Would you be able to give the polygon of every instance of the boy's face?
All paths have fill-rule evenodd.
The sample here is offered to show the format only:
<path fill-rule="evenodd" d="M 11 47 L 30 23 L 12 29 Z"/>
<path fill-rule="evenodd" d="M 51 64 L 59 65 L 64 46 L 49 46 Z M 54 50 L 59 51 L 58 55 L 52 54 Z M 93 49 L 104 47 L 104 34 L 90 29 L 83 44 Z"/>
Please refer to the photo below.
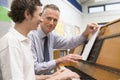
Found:
<path fill-rule="evenodd" d="M 38 26 L 42 20 L 41 17 L 41 7 L 40 6 L 36 6 L 36 10 L 34 12 L 32 17 L 31 15 L 31 18 L 29 20 L 29 26 L 30 30 L 34 30 L 37 29 Z"/>

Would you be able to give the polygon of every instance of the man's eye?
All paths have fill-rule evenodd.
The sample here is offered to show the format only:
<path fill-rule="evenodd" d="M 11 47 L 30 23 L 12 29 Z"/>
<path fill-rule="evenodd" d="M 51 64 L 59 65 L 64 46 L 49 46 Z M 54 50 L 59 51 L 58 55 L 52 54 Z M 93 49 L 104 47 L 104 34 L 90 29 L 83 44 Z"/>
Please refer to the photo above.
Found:
<path fill-rule="evenodd" d="M 49 17 L 46 19 L 51 20 L 53 20 Z"/>
<path fill-rule="evenodd" d="M 57 22 L 57 19 L 54 19 L 54 22 Z"/>

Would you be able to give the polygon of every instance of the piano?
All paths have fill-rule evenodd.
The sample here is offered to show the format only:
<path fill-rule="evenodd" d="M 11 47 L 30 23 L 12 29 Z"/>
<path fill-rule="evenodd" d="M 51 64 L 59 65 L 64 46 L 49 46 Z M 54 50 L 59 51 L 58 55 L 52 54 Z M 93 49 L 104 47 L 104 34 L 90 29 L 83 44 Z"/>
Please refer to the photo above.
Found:
<path fill-rule="evenodd" d="M 100 31 L 96 39 L 92 48 L 86 61 L 82 61 L 82 60 L 77 63 L 78 64 L 72 63 L 64 64 L 64 66 L 79 74 L 81 78 L 81 80 L 120 80 L 120 19 L 118 19 L 113 21 L 109 23 L 108 23 L 100 28 Z M 85 48 L 80 48 L 83 49 Z M 82 50 L 81 53 L 82 55 Z"/>

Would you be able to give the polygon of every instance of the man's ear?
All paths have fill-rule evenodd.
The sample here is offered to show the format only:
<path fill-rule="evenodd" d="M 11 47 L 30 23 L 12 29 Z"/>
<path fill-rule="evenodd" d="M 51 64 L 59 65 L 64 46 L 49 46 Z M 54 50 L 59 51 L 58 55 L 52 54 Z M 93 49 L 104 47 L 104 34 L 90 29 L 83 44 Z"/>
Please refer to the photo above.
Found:
<path fill-rule="evenodd" d="M 30 14 L 28 10 L 27 11 L 26 9 L 24 13 L 25 19 L 29 19 L 31 15 Z"/>

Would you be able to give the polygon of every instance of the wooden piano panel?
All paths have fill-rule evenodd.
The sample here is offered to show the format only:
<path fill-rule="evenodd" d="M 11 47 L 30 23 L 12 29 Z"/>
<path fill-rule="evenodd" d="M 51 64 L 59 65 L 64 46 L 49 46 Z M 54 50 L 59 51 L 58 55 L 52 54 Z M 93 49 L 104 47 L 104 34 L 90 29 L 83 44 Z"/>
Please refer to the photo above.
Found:
<path fill-rule="evenodd" d="M 99 37 L 99 38 L 102 37 L 106 37 L 118 34 L 120 33 L 120 19 L 117 20 L 112 22 L 102 27 L 101 30 Z"/>
<path fill-rule="evenodd" d="M 113 38 L 105 39 L 102 45 L 102 48 L 101 49 L 96 63 L 99 64 L 100 64 L 111 67 L 118 69 L 120 69 L 120 36 L 118 37 Z"/>
<path fill-rule="evenodd" d="M 106 29 L 104 33 L 103 37 L 108 36 L 114 35 L 120 33 L 120 22 L 116 22 L 116 23 L 109 25 Z"/>

